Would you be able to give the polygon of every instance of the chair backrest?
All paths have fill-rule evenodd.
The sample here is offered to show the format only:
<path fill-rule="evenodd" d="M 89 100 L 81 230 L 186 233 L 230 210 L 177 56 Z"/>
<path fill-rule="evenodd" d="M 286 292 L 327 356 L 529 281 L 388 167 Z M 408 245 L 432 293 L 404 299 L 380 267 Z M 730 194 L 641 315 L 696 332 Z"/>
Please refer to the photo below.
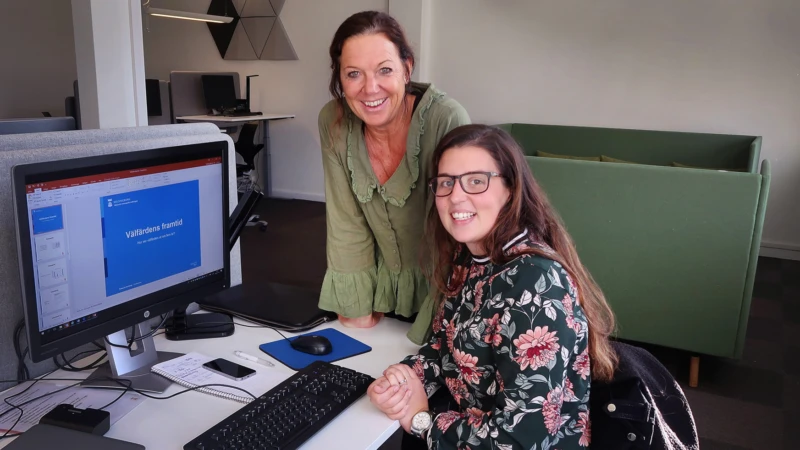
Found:
<path fill-rule="evenodd" d="M 590 415 L 592 426 L 592 448 L 611 448 L 620 450 L 647 449 L 670 450 L 695 450 L 699 448 L 699 440 L 694 419 L 687 400 L 681 388 L 670 372 L 651 354 L 642 348 L 619 342 L 611 342 L 618 356 L 619 362 L 613 381 L 606 383 L 592 381 L 590 403 Z"/>
<path fill-rule="evenodd" d="M 255 137 L 258 126 L 258 122 L 249 122 L 242 125 L 239 135 L 235 145 L 236 152 L 239 153 L 247 164 L 253 166 L 256 154 L 263 148 L 263 144 L 256 145 L 254 142 Z"/>

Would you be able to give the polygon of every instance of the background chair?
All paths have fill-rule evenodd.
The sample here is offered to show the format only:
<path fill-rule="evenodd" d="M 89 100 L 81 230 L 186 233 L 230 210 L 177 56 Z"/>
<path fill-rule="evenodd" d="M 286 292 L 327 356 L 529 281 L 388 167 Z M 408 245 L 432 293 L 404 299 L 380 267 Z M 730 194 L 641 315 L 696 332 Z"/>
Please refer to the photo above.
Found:
<path fill-rule="evenodd" d="M 619 360 L 613 379 L 608 382 L 593 381 L 591 386 L 590 403 L 590 421 L 592 425 L 591 449 L 636 450 L 698 450 L 699 439 L 693 414 L 683 390 L 668 370 L 651 354 L 643 348 L 613 340 L 611 344 Z"/>
<path fill-rule="evenodd" d="M 241 177 L 244 173 L 256 169 L 255 162 L 255 157 L 263 148 L 264 144 L 255 144 L 254 140 L 258 125 L 256 121 L 242 125 L 238 138 L 235 144 L 235 149 L 238 154 L 242 156 L 245 164 L 237 164 L 237 177 Z"/>

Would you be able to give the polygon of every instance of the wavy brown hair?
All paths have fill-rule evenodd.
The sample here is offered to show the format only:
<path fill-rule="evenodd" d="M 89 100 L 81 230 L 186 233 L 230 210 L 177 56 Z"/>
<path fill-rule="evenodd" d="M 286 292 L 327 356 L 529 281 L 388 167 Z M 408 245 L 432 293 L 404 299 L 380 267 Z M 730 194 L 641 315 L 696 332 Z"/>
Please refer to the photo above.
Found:
<path fill-rule="evenodd" d="M 521 253 L 536 255 L 554 260 L 562 265 L 578 288 L 577 297 L 588 321 L 589 339 L 589 350 L 593 379 L 607 381 L 612 378 L 617 362 L 616 354 L 610 345 L 609 338 L 615 328 L 615 319 L 602 291 L 580 260 L 572 239 L 543 191 L 534 178 L 519 145 L 508 133 L 498 127 L 476 124 L 457 127 L 442 138 L 433 154 L 433 167 L 437 168 L 444 153 L 451 149 L 470 146 L 485 149 L 496 162 L 503 180 L 510 192 L 509 200 L 501 209 L 493 228 L 484 239 L 483 244 L 493 264 L 503 264 L 520 255 L 520 253 L 506 255 L 502 247 L 526 227 L 533 238 L 550 246 L 556 254 L 546 253 L 534 246 Z M 449 296 L 461 289 L 464 278 L 461 273 L 450 276 L 454 266 L 452 261 L 459 245 L 444 228 L 436 208 L 432 208 L 428 217 L 427 229 L 432 231 L 426 234 L 431 241 L 425 247 L 432 255 L 433 266 L 432 281 L 440 294 Z"/>

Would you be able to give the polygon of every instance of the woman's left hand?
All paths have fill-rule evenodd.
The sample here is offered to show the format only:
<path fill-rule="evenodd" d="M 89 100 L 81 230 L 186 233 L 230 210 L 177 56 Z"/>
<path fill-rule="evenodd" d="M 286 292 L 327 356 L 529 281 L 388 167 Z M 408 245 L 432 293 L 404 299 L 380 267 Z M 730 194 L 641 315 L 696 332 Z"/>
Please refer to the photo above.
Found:
<path fill-rule="evenodd" d="M 401 425 L 406 432 L 410 432 L 411 420 L 416 413 L 422 411 L 429 409 L 428 398 L 424 386 L 419 378 L 413 370 L 408 366 L 404 364 L 396 364 L 391 366 L 384 371 L 384 376 L 389 380 L 391 384 L 407 384 L 411 392 L 405 416 L 399 419 Z"/>

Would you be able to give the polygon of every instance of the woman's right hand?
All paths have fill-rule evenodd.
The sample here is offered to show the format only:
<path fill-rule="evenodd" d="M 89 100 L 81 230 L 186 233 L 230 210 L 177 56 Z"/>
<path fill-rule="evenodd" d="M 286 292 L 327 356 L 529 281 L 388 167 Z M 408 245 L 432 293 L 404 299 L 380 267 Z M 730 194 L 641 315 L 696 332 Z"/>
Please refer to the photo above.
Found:
<path fill-rule="evenodd" d="M 338 314 L 338 319 L 343 326 L 351 328 L 370 328 L 376 325 L 384 315 L 377 312 L 370 315 L 357 318 L 348 318 Z"/>
<path fill-rule="evenodd" d="M 371 401 L 374 405 L 391 419 L 396 420 L 400 420 L 407 414 L 411 395 L 411 390 L 407 384 L 397 385 L 391 385 L 389 381 L 386 377 L 381 377 L 374 381 L 369 387 L 367 393 Z"/>

